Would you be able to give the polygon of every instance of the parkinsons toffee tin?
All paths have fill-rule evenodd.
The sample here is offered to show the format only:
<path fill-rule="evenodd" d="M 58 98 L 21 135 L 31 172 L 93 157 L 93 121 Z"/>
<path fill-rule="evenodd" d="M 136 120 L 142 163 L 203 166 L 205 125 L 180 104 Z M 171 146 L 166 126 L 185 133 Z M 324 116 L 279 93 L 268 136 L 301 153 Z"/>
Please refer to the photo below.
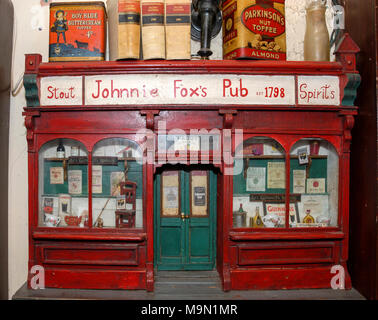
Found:
<path fill-rule="evenodd" d="M 50 4 L 50 26 L 49 61 L 76 61 L 99 60 L 105 60 L 106 44 L 106 14 L 104 2 L 97 2 L 90 2 L 54 3 Z"/>
<path fill-rule="evenodd" d="M 222 5 L 223 13 L 223 53 L 224 59 L 258 59 L 281 60 L 286 60 L 285 5 L 285 0 L 225 0 Z"/>

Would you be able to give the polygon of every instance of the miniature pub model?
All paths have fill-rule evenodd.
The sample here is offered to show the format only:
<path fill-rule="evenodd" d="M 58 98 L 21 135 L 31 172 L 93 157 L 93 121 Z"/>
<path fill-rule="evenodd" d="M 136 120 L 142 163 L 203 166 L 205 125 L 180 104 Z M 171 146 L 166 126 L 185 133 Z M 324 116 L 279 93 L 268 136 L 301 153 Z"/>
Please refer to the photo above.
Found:
<path fill-rule="evenodd" d="M 360 78 L 355 68 L 355 58 L 358 48 L 346 33 L 336 49 L 336 62 L 242 61 L 183 61 L 87 61 L 43 63 L 39 54 L 26 54 L 24 83 L 27 103 L 24 113 L 28 147 L 29 211 L 29 271 L 34 264 L 44 266 L 46 287 L 88 289 L 145 289 L 153 292 L 156 270 L 217 270 L 224 290 L 318 288 L 329 288 L 333 275 L 330 270 L 335 264 L 345 267 L 345 287 L 351 289 L 351 280 L 347 269 L 349 224 L 349 171 L 351 132 L 357 112 L 354 102 Z M 64 40 L 64 18 L 56 24 L 57 42 Z M 270 1 L 269 11 L 274 13 L 283 1 Z M 53 17 L 62 19 L 57 11 Z"/>

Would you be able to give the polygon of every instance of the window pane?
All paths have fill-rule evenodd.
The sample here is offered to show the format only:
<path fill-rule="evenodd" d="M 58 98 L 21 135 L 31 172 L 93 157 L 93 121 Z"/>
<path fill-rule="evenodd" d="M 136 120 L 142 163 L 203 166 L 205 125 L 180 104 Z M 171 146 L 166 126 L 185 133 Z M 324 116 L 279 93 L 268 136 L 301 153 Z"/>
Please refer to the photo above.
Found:
<path fill-rule="evenodd" d="M 39 218 L 38 225 L 48 227 L 88 227 L 88 156 L 87 151 L 83 144 L 74 140 L 66 139 L 58 139 L 46 143 L 41 149 L 39 153 Z"/>
<path fill-rule="evenodd" d="M 142 154 L 137 144 L 131 140 L 119 138 L 113 138 L 100 141 L 94 148 L 92 159 L 92 198 L 93 226 L 99 228 L 143 228 L 143 201 L 142 197 L 143 185 L 143 177 Z"/>
<path fill-rule="evenodd" d="M 290 173 L 290 193 L 295 197 L 299 213 L 300 222 L 296 224 L 292 224 L 291 227 L 322 227 L 337 226 L 338 214 L 338 187 L 339 173 L 338 156 L 334 147 L 326 141 L 319 139 L 303 139 L 296 143 L 291 150 Z"/>
<path fill-rule="evenodd" d="M 236 151 L 233 182 L 234 187 L 233 206 L 233 228 L 262 228 L 266 227 L 270 228 L 285 227 L 285 211 L 286 213 L 285 200 L 286 176 L 285 153 L 281 145 L 271 138 L 259 137 L 255 137 L 244 141 L 243 146 L 238 146 Z"/>

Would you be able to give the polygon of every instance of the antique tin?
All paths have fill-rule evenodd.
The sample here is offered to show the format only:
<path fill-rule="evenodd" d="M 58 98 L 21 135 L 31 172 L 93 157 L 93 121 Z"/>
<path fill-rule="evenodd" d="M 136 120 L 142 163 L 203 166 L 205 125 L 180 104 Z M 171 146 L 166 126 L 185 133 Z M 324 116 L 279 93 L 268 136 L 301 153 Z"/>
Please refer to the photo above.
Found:
<path fill-rule="evenodd" d="M 72 61 L 105 60 L 106 44 L 106 12 L 104 2 L 90 2 L 54 3 L 50 4 L 50 22 L 49 61 Z"/>
<path fill-rule="evenodd" d="M 285 0 L 225 0 L 222 5 L 223 13 L 223 55 L 224 59 L 257 59 L 280 60 L 286 60 L 285 5 Z"/>
<path fill-rule="evenodd" d="M 246 220 L 247 216 L 246 212 L 233 211 L 233 227 L 238 228 L 246 227 Z"/>

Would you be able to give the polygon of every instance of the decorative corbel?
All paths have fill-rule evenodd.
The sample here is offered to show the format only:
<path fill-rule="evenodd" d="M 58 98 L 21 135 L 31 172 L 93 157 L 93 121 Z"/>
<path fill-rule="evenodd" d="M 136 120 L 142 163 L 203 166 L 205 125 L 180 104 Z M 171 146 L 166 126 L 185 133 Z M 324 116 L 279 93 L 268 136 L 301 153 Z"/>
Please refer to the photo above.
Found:
<path fill-rule="evenodd" d="M 24 75 L 23 80 L 25 91 L 25 95 L 27 107 L 36 107 L 40 105 L 39 98 L 39 94 L 37 81 L 37 77 L 39 66 L 42 61 L 42 56 L 39 54 L 26 54 L 25 57 L 25 71 Z"/>
<path fill-rule="evenodd" d="M 223 115 L 223 129 L 232 129 L 233 122 L 234 118 L 234 115 L 237 114 L 237 110 L 221 109 L 219 110 L 219 114 Z"/>
<path fill-rule="evenodd" d="M 347 32 L 345 33 L 339 42 L 335 49 L 336 60 L 342 64 L 345 74 L 343 82 L 345 86 L 344 89 L 344 94 L 342 102 L 342 106 L 353 106 L 357 95 L 357 90 L 360 85 L 361 81 L 361 77 L 356 69 L 356 56 L 360 49 Z"/>
<path fill-rule="evenodd" d="M 28 152 L 35 152 L 34 139 L 34 119 L 35 117 L 40 115 L 39 111 L 35 111 L 31 112 L 25 112 L 24 111 L 23 116 L 25 116 L 24 124 L 27 130 L 26 137 L 28 145 Z"/>
<path fill-rule="evenodd" d="M 361 76 L 357 73 L 351 73 L 345 75 L 346 79 L 346 85 L 344 88 L 344 94 L 342 102 L 343 107 L 344 106 L 354 106 L 354 103 L 357 96 L 357 89 L 359 88 L 361 81 Z"/>
<path fill-rule="evenodd" d="M 146 128 L 150 130 L 154 131 L 154 117 L 158 115 L 159 115 L 160 111 L 158 110 L 141 110 L 140 113 L 142 116 L 146 116 Z"/>
<path fill-rule="evenodd" d="M 145 142 L 147 143 L 147 147 L 145 150 L 145 155 L 144 155 L 147 159 L 147 163 L 150 164 L 155 164 L 153 167 L 154 175 L 156 172 L 155 154 L 154 141 L 150 141 L 146 135 L 144 143 Z M 158 110 L 141 110 L 140 113 L 142 116 L 146 116 L 146 129 L 151 131 L 154 132 L 155 130 L 155 124 L 154 117 L 158 115 L 160 111 Z"/>
<path fill-rule="evenodd" d="M 222 146 L 223 144 L 222 152 L 223 160 L 223 164 L 225 167 L 221 166 L 225 170 L 233 170 L 232 147 L 232 130 L 234 118 L 234 115 L 237 114 L 237 110 L 227 109 L 220 109 L 219 114 L 223 115 L 223 122 L 222 139 L 223 141 Z M 230 150 L 225 150 L 225 146 L 226 147 Z"/>

